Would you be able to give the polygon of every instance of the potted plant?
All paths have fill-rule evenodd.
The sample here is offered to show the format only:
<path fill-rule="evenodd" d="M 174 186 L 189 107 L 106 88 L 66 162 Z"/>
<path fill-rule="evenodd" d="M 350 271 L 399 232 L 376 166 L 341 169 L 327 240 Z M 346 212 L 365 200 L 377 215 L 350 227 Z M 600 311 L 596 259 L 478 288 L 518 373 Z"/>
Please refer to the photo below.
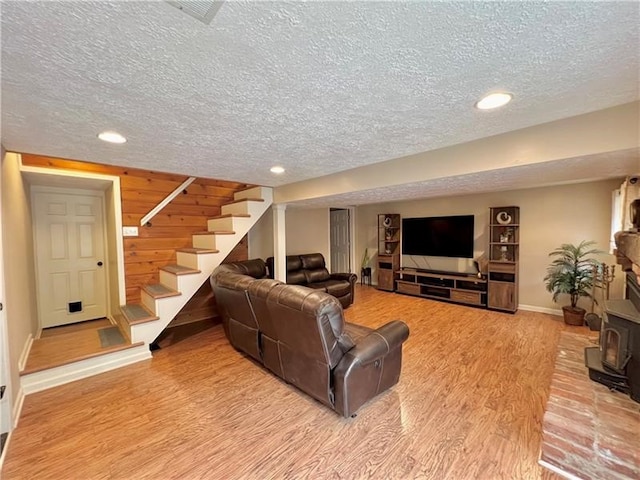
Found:
<path fill-rule="evenodd" d="M 594 248 L 595 242 L 591 241 L 582 241 L 579 245 L 563 244 L 548 255 L 555 258 L 547 269 L 547 274 L 544 278 L 547 290 L 553 294 L 553 298 L 555 302 L 560 294 L 568 294 L 570 298 L 570 306 L 562 307 L 565 324 L 573 325 L 584 325 L 585 309 L 578 307 L 577 304 L 580 297 L 591 297 L 591 292 L 594 279 L 594 266 L 598 262 L 589 256 L 603 252 Z"/>

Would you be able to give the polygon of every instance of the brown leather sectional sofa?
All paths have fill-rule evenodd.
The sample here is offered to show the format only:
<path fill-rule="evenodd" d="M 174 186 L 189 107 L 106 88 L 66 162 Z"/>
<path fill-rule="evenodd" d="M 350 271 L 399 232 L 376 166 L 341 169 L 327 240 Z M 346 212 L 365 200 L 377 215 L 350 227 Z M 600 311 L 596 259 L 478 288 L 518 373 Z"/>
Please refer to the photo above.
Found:
<path fill-rule="evenodd" d="M 370 328 L 345 322 L 341 305 L 335 297 L 324 292 L 297 285 L 287 285 L 272 279 L 264 279 L 264 262 L 257 260 L 220 265 L 213 273 L 210 279 L 228 339 L 236 349 L 252 357 L 278 376 L 345 417 L 351 416 L 366 402 L 399 382 L 402 361 L 402 344 L 408 338 L 409 330 L 405 322 L 393 321 L 375 330 Z"/>
<path fill-rule="evenodd" d="M 340 302 L 343 308 L 347 308 L 353 303 L 355 284 L 357 280 L 357 275 L 350 273 L 336 273 L 330 274 L 326 268 L 325 263 L 325 259 L 321 253 L 311 253 L 313 254 L 291 255 L 286 257 L 286 283 L 289 284 L 306 286 L 310 288 L 324 291 L 337 298 Z M 269 257 L 266 261 L 269 277 L 273 279 L 274 265 L 274 257 Z"/>

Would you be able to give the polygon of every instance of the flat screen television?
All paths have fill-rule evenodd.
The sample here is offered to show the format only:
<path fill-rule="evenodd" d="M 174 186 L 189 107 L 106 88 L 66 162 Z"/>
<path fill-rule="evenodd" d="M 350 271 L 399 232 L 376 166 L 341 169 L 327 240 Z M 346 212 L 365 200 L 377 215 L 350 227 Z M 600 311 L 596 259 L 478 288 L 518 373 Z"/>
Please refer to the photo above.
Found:
<path fill-rule="evenodd" d="M 474 215 L 461 215 L 455 216 L 409 218 L 402 218 L 402 255 L 413 255 L 466 258 L 473 258 L 474 242 Z"/>

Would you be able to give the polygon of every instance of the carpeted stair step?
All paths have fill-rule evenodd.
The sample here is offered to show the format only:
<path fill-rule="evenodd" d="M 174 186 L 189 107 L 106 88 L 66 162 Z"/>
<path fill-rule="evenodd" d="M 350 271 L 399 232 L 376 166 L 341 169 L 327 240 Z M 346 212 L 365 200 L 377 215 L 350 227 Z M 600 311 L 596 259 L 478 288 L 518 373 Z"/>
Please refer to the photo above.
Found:
<path fill-rule="evenodd" d="M 122 313 L 126 321 L 131 325 L 133 325 L 153 321 L 158 320 L 158 317 L 152 313 L 141 304 L 128 304 L 120 307 Z"/>
<path fill-rule="evenodd" d="M 214 220 L 219 219 L 236 217 L 237 218 L 250 218 L 251 214 L 237 213 L 227 213 L 229 214 L 224 214 L 209 218 L 209 220 Z"/>
<path fill-rule="evenodd" d="M 233 235 L 237 232 L 230 230 L 218 230 L 210 231 L 206 230 L 208 231 L 203 231 L 195 232 L 191 235 Z"/>
<path fill-rule="evenodd" d="M 166 286 L 161 284 L 150 284 L 142 287 L 142 290 L 150 296 L 155 299 L 164 298 L 181 295 L 181 293 Z"/>
<path fill-rule="evenodd" d="M 215 249 L 197 248 L 182 248 L 175 251 L 180 252 L 194 254 L 198 255 L 201 254 L 219 253 L 219 251 Z"/>
<path fill-rule="evenodd" d="M 226 202 L 225 205 L 230 205 L 243 202 L 245 201 L 258 202 L 264 202 L 264 199 L 260 198 L 240 198 L 242 199 L 237 199 L 232 201 Z"/>
<path fill-rule="evenodd" d="M 200 270 L 185 266 L 175 264 L 171 265 L 167 265 L 160 268 L 160 270 L 179 276 L 181 275 L 196 274 L 201 273 Z"/>

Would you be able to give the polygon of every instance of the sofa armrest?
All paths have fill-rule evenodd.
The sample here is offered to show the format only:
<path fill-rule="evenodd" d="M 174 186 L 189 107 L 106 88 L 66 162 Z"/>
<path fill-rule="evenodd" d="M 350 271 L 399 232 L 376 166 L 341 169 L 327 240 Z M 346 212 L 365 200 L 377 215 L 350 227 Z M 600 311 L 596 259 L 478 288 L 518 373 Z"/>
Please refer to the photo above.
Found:
<path fill-rule="evenodd" d="M 351 362 L 367 365 L 385 356 L 394 349 L 400 346 L 409 337 L 409 328 L 403 321 L 395 320 L 384 325 L 371 333 L 359 341 L 352 349 L 347 352 L 345 356 L 350 357 Z"/>
<path fill-rule="evenodd" d="M 330 273 L 330 278 L 336 280 L 343 280 L 347 281 L 351 283 L 351 285 L 354 285 L 357 280 L 357 275 L 352 273 L 332 273 L 331 275 Z"/>
<path fill-rule="evenodd" d="M 399 380 L 402 362 L 402 343 L 408 338 L 409 330 L 406 324 L 400 321 L 392 321 L 376 330 L 359 340 L 355 346 L 345 353 L 333 372 L 335 400 L 334 406 L 337 412 L 346 417 L 353 415 L 362 405 L 380 393 L 396 384 Z"/>

